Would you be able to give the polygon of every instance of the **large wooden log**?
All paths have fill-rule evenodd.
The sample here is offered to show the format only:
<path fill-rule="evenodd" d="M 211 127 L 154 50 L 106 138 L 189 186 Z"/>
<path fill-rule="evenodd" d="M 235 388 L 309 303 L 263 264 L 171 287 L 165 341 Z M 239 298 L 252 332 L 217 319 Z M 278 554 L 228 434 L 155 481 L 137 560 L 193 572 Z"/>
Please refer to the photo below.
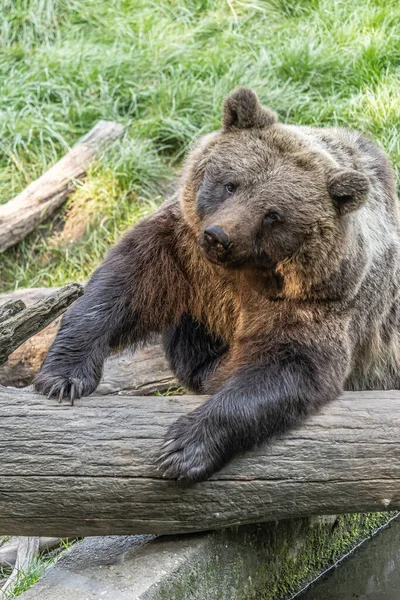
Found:
<path fill-rule="evenodd" d="M 55 536 L 128 534 L 139 533 L 179 533 L 218 528 L 233 525 L 309 515 L 400 509 L 400 391 L 347 393 L 297 430 L 256 451 L 236 459 L 206 482 L 189 486 L 182 483 L 162 479 L 154 464 L 154 457 L 168 425 L 183 413 L 193 409 L 204 400 L 200 397 L 91 397 L 78 401 L 74 409 L 35 394 L 8 388 L 0 388 L 0 530 L 3 534 Z"/>
<path fill-rule="evenodd" d="M 80 284 L 72 283 L 59 289 L 47 297 L 28 307 L 23 304 L 16 306 L 18 303 L 7 302 L 5 307 L 0 308 L 1 312 L 0 331 L 0 365 L 6 362 L 8 356 L 26 340 L 36 333 L 44 328 L 52 321 L 66 310 L 69 305 L 83 293 L 83 288 Z"/>
<path fill-rule="evenodd" d="M 122 125 L 114 122 L 104 121 L 99 121 L 95 127 L 87 134 L 59 161 L 44 174 L 32 183 L 13 199 L 0 206 L 0 253 L 14 245 L 26 237 L 40 223 L 49 217 L 62 204 L 69 194 L 76 186 L 76 181 L 82 177 L 98 152 L 113 141 L 122 136 L 124 129 Z"/>

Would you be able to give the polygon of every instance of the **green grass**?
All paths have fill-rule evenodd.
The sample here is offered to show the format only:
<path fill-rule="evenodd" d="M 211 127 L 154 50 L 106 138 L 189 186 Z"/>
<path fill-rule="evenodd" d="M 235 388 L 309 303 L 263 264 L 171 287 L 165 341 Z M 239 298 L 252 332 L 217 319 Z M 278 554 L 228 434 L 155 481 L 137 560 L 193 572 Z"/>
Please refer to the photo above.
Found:
<path fill-rule="evenodd" d="M 60 155 L 101 118 L 118 120 L 127 127 L 127 135 L 92 168 L 85 183 L 69 200 L 67 212 L 61 212 L 52 222 L 0 257 L 0 290 L 36 285 L 59 285 L 71 280 L 84 280 L 121 232 L 154 207 L 168 178 L 174 176 L 187 147 L 197 135 L 218 128 L 222 99 L 233 87 L 243 84 L 256 88 L 262 100 L 273 107 L 284 121 L 318 125 L 343 125 L 358 128 L 375 136 L 389 153 L 397 169 L 400 165 L 400 4 L 394 0 L 3 0 L 0 18 L 0 202 L 9 199 L 50 166 Z M 59 232 L 65 218 L 72 229 L 78 220 L 81 231 L 80 239 L 74 244 Z"/>
<path fill-rule="evenodd" d="M 155 396 L 162 397 L 166 397 L 184 395 L 186 390 L 182 387 L 178 386 L 171 386 L 164 390 L 159 390 L 155 392 Z"/>
<path fill-rule="evenodd" d="M 61 540 L 57 548 L 50 551 L 45 551 L 39 554 L 32 562 L 29 566 L 26 571 L 19 571 L 17 579 L 12 586 L 1 595 L 2 600 L 10 600 L 19 596 L 33 585 L 44 573 L 47 568 L 55 564 L 59 557 L 69 551 L 72 546 L 76 543 L 77 539 L 67 539 Z M 11 573 L 13 569 L 0 568 L 0 579 L 7 578 Z M 8 540 L 4 537 L 2 537 L 3 543 Z"/>
<path fill-rule="evenodd" d="M 46 560 L 37 559 L 28 568 L 27 572 L 19 571 L 18 576 L 14 584 L 1 595 L 6 600 L 10 600 L 20 595 L 38 581 L 38 580 L 43 574 L 46 568 L 54 563 L 54 559 Z M 1 575 L 7 577 L 11 572 L 2 570 Z"/>

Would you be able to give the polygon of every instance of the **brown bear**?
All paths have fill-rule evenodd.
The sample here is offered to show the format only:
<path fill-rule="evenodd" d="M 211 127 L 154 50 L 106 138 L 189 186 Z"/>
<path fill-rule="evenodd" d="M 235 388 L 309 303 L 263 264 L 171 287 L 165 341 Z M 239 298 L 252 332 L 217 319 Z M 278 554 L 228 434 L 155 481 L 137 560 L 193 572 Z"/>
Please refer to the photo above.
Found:
<path fill-rule="evenodd" d="M 159 467 L 165 476 L 190 481 L 204 480 L 223 466 L 235 453 L 249 449 L 294 426 L 346 389 L 398 388 L 400 383 L 399 296 L 400 235 L 394 172 L 382 151 L 359 133 L 342 129 L 320 129 L 279 124 L 275 113 L 261 105 L 252 89 L 238 88 L 224 101 L 222 129 L 200 139 L 188 156 L 177 195 L 127 233 L 111 251 L 90 280 L 84 294 L 64 316 L 61 327 L 36 380 L 36 390 L 53 397 L 74 399 L 92 393 L 100 381 L 104 359 L 111 350 L 142 343 L 155 333 L 163 333 L 166 352 L 173 369 L 187 389 L 212 395 L 203 405 L 171 426 L 159 455 Z"/>

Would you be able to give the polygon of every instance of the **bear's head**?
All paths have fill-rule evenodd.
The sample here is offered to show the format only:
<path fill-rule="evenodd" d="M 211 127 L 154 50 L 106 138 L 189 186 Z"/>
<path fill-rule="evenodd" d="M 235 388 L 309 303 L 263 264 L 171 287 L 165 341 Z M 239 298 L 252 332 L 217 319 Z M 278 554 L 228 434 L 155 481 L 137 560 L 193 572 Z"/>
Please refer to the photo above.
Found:
<path fill-rule="evenodd" d="M 285 278 L 293 292 L 307 280 L 317 284 L 331 275 L 343 259 L 349 232 L 348 224 L 352 213 L 361 207 L 368 196 L 369 179 L 359 171 L 339 165 L 331 154 L 300 128 L 279 124 L 275 112 L 261 105 L 254 91 L 247 88 L 239 88 L 230 94 L 224 102 L 222 129 L 200 139 L 194 147 L 185 164 L 181 190 L 181 201 L 184 214 L 207 260 L 228 269 L 252 268 L 261 269 L 273 269 Z"/>

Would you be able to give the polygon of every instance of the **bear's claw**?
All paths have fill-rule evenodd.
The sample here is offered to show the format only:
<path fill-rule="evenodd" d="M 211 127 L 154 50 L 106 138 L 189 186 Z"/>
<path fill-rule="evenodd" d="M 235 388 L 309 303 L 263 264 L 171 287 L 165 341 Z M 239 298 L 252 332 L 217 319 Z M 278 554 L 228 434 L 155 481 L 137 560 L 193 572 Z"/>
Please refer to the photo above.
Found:
<path fill-rule="evenodd" d="M 170 428 L 166 436 L 166 440 L 160 448 L 157 462 L 158 470 L 162 472 L 163 477 L 191 483 L 204 481 L 222 466 L 225 461 L 213 442 L 213 438 L 199 419 L 192 413 L 177 420 Z"/>
<path fill-rule="evenodd" d="M 88 395 L 94 390 L 97 385 L 97 383 L 75 377 L 70 377 L 62 375 L 57 375 L 47 374 L 44 372 L 40 372 L 35 380 L 34 385 L 36 391 L 45 395 L 49 398 L 57 398 L 60 404 L 65 399 L 69 399 L 71 404 L 74 405 L 74 401 L 80 398 L 84 395 Z"/>

